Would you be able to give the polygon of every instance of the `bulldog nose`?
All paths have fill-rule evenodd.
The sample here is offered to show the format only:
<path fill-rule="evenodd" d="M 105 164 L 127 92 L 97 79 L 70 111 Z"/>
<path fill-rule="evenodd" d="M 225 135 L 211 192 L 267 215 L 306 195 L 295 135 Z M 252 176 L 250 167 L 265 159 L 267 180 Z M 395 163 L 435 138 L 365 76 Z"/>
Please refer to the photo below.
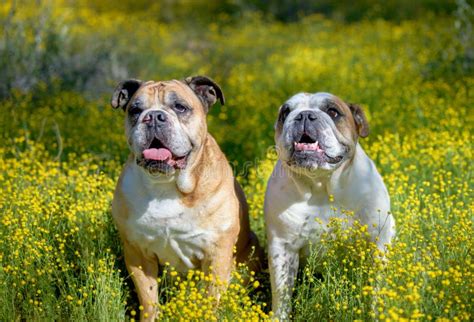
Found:
<path fill-rule="evenodd" d="M 313 111 L 304 111 L 300 113 L 295 117 L 296 122 L 297 121 L 303 121 L 307 120 L 309 121 L 313 121 L 317 119 L 317 116 L 315 112 Z"/>
<path fill-rule="evenodd" d="M 167 119 L 165 112 L 161 111 L 150 111 L 143 119 L 143 121 L 144 123 L 148 123 L 150 125 L 164 123 L 168 120 Z"/>

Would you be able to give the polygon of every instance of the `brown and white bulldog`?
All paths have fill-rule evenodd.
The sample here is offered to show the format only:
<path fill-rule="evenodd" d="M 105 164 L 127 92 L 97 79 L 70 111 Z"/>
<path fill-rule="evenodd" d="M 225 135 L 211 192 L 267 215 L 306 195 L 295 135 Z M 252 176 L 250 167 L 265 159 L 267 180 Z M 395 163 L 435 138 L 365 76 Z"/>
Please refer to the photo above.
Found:
<path fill-rule="evenodd" d="M 350 223 L 357 221 L 366 225 L 372 239 L 381 251 L 385 251 L 395 234 L 395 221 L 390 212 L 390 198 L 382 179 L 373 162 L 364 151 L 358 140 L 368 135 L 368 124 L 362 109 L 357 105 L 346 103 L 336 96 L 328 93 L 299 93 L 287 100 L 280 108 L 279 115 L 275 125 L 275 139 L 279 159 L 268 182 L 265 199 L 265 214 L 268 242 L 268 251 L 272 293 L 272 307 L 276 317 L 283 321 L 289 319 L 291 310 L 291 297 L 300 262 L 304 263 L 310 252 L 310 246 L 320 245 L 322 233 L 330 230 L 329 223 L 332 217 L 348 218 Z M 354 213 L 352 217 L 347 216 L 348 211 Z"/>
<path fill-rule="evenodd" d="M 157 316 L 158 289 L 157 280 L 159 266 L 168 263 L 182 273 L 190 269 L 199 269 L 212 274 L 226 285 L 233 268 L 234 257 L 238 262 L 246 262 L 254 271 L 259 268 L 262 255 L 256 236 L 249 228 L 248 209 L 243 191 L 235 179 L 227 160 L 214 139 L 207 131 L 206 115 L 209 109 L 218 99 L 224 105 L 224 96 L 219 86 L 209 78 L 202 76 L 188 77 L 183 81 L 152 81 L 144 82 L 132 79 L 121 82 L 116 88 L 111 101 L 112 108 L 121 107 L 126 113 L 125 123 L 126 135 L 131 153 L 118 182 L 112 205 L 112 214 L 124 245 L 125 262 L 135 284 L 140 303 L 144 308 L 140 320 L 154 320 Z M 210 293 L 219 298 L 220 288 L 214 283 L 210 288 Z"/>

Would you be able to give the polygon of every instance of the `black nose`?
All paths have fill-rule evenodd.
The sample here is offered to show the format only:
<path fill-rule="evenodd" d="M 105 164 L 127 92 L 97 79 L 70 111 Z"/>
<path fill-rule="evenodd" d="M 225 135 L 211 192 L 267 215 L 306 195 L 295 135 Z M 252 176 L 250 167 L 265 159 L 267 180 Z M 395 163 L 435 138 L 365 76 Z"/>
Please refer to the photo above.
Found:
<path fill-rule="evenodd" d="M 309 121 L 313 121 L 317 119 L 317 116 L 315 112 L 313 111 L 304 111 L 300 113 L 295 117 L 296 122 L 297 121 L 303 121 L 307 120 Z"/>
<path fill-rule="evenodd" d="M 167 119 L 165 112 L 161 111 L 151 111 L 143 118 L 143 122 L 148 124 L 151 125 L 155 124 L 159 125 L 160 123 L 164 123 L 168 120 Z"/>

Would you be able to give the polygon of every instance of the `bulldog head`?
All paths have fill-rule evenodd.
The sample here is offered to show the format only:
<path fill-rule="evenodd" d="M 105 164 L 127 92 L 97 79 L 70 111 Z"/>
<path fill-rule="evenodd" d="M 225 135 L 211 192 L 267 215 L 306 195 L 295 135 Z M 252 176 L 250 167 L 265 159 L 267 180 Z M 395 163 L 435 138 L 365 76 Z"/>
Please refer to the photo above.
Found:
<path fill-rule="evenodd" d="M 206 137 L 207 130 L 206 117 L 208 110 L 218 99 L 224 105 L 224 96 L 219 86 L 209 78 L 202 76 L 188 77 L 183 81 L 174 80 L 168 81 L 151 81 L 145 82 L 133 79 L 123 81 L 117 85 L 111 100 L 112 108 L 122 108 L 126 114 L 125 126 L 128 143 L 138 165 L 143 167 L 152 174 L 160 174 L 171 175 L 178 171 L 186 168 L 194 152 L 199 151 Z"/>
<path fill-rule="evenodd" d="M 278 120 L 275 125 L 275 139 L 280 159 L 292 169 L 306 171 L 322 170 L 331 171 L 336 169 L 346 160 L 351 159 L 355 152 L 358 137 L 366 137 L 368 133 L 368 125 L 365 115 L 359 106 L 352 104 L 347 104 L 337 97 L 328 93 L 299 93 L 292 97 L 280 107 Z"/>

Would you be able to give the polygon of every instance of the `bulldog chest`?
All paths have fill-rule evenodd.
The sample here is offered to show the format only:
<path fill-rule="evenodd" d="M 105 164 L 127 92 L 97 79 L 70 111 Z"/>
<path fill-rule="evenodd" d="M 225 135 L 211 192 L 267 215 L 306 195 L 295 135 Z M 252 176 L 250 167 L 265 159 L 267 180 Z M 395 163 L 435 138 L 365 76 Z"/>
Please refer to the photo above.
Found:
<path fill-rule="evenodd" d="M 328 225 L 332 217 L 333 218 L 340 218 L 344 216 L 339 206 L 333 203 L 325 203 L 315 204 L 310 201 L 302 201 L 294 203 L 278 216 L 278 224 L 286 236 L 285 238 L 298 248 L 304 247 L 311 243 L 318 243 L 322 233 L 328 231 Z"/>
<path fill-rule="evenodd" d="M 177 194 L 167 192 L 156 198 L 152 197 L 135 198 L 134 201 L 130 200 L 132 206 L 132 210 L 127 221 L 127 238 L 129 242 L 137 246 L 148 256 L 156 256 L 159 260 L 160 264 L 164 265 L 167 262 L 180 271 L 185 271 L 192 268 L 199 268 L 201 262 L 204 257 L 204 251 L 208 245 L 214 242 L 214 233 L 200 227 L 196 218 L 196 210 L 185 207 L 180 201 Z"/>

